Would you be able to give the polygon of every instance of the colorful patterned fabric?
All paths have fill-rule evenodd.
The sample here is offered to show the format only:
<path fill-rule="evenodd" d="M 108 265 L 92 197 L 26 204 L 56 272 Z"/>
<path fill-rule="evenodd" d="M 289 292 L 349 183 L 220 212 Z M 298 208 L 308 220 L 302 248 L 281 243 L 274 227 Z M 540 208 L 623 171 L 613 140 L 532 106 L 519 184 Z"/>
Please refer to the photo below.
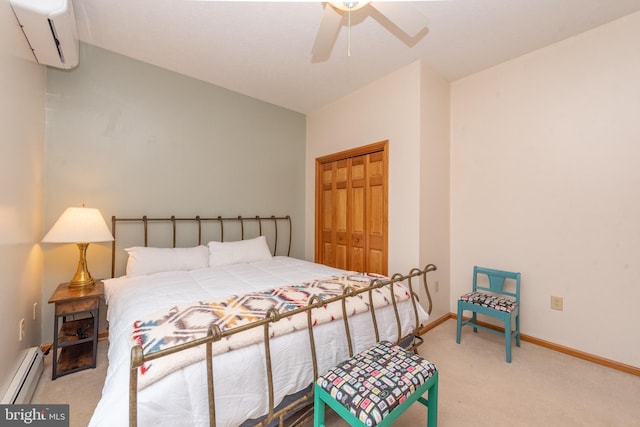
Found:
<path fill-rule="evenodd" d="M 501 311 L 508 312 L 512 312 L 517 307 L 517 303 L 515 301 L 508 298 L 480 292 L 471 292 L 460 297 L 460 300 Z"/>
<path fill-rule="evenodd" d="M 318 294 L 323 300 L 343 294 L 346 287 L 359 289 L 368 287 L 373 279 L 387 279 L 380 275 L 351 273 L 336 277 L 245 294 L 232 296 L 224 300 L 176 306 L 158 313 L 152 314 L 133 323 L 132 342 L 142 346 L 145 355 L 206 336 L 210 325 L 215 324 L 223 331 L 264 319 L 268 311 L 274 307 L 284 317 L 288 311 L 307 306 L 311 297 Z M 204 359 L 204 351 L 201 347 L 158 359 L 147 363 L 140 368 L 139 383 L 140 389 L 167 374 L 190 364 Z M 263 341 L 264 328 L 259 327 L 226 337 L 212 345 L 214 355 Z M 285 317 L 270 325 L 270 336 L 274 337 L 307 328 L 307 316 L 305 312 L 294 316 Z M 312 311 L 312 325 L 316 325 L 342 318 L 342 304 L 334 303 Z M 364 312 L 369 310 L 369 293 L 364 293 L 351 298 L 347 298 L 346 309 L 348 316 Z M 389 286 L 372 291 L 374 308 L 384 307 L 392 303 Z M 394 283 L 394 294 L 397 302 L 409 299 L 410 293 L 401 283 Z"/>
<path fill-rule="evenodd" d="M 382 341 L 333 368 L 317 379 L 317 384 L 367 426 L 375 426 L 394 409 L 405 401 L 414 391 L 428 380 L 437 370 L 435 365 L 418 355 L 386 341 Z"/>

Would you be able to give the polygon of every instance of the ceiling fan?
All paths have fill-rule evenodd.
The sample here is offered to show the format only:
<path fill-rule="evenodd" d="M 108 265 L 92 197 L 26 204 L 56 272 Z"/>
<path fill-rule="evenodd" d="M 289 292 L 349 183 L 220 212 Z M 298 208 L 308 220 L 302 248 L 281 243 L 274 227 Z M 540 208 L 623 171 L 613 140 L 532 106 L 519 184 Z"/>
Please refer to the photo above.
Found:
<path fill-rule="evenodd" d="M 328 59 L 341 26 L 343 17 L 346 13 L 348 19 L 349 37 L 349 45 L 348 52 L 350 56 L 350 46 L 351 12 L 364 8 L 372 8 L 378 11 L 408 36 L 413 37 L 426 28 L 426 18 L 407 2 L 394 2 L 384 1 L 380 2 L 362 1 L 343 1 L 330 1 L 325 4 L 324 11 L 320 25 L 311 53 L 314 59 Z"/>

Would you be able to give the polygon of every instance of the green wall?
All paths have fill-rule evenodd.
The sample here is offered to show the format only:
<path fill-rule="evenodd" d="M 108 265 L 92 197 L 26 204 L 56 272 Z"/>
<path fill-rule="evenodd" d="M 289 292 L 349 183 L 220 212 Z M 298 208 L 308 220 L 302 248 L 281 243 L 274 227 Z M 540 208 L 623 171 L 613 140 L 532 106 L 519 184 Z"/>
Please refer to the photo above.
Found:
<path fill-rule="evenodd" d="M 293 256 L 304 257 L 305 116 L 234 92 L 89 45 L 81 44 L 80 66 L 72 70 L 47 69 L 47 104 L 44 229 L 48 230 L 66 207 L 83 205 L 99 208 L 107 221 L 112 216 L 170 216 L 221 215 L 226 216 L 291 215 L 293 219 Z M 76 245 L 47 245 L 44 254 L 43 307 L 50 312 L 43 315 L 43 342 L 51 339 L 52 327 L 46 322 L 52 315 L 46 301 L 59 282 L 67 281 L 74 273 L 78 257 Z M 110 244 L 91 244 L 88 253 L 89 269 L 94 277 L 104 277 L 110 273 Z"/>

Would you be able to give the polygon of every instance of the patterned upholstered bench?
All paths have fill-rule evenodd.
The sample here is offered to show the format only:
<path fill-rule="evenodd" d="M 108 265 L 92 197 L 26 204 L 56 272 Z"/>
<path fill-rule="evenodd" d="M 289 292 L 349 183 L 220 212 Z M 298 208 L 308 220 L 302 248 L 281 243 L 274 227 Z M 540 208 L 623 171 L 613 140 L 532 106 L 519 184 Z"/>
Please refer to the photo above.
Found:
<path fill-rule="evenodd" d="M 437 426 L 438 384 L 438 372 L 435 365 L 416 354 L 388 342 L 383 341 L 343 362 L 318 378 L 315 384 L 314 399 L 314 427 L 324 427 L 325 404 L 329 406 L 339 415 L 352 426 L 387 426 L 397 419 L 407 408 L 417 400 L 428 408 L 427 419 L 427 427 Z M 428 399 L 422 396 L 428 391 Z"/>

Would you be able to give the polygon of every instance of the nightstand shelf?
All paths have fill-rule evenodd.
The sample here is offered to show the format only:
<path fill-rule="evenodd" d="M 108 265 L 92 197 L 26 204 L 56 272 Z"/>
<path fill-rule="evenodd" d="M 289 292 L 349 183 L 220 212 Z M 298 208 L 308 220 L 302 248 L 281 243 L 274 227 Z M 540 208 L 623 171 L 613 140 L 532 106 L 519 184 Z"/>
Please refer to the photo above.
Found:
<path fill-rule="evenodd" d="M 83 319 L 68 321 L 61 326 L 58 336 L 58 347 L 61 348 L 75 345 L 87 342 L 92 342 L 94 331 L 94 317 L 83 318 Z"/>
<path fill-rule="evenodd" d="M 84 342 L 75 345 L 62 348 L 58 356 L 57 365 L 58 376 L 64 375 L 85 369 L 95 367 L 95 363 L 93 361 L 93 342 Z"/>
<path fill-rule="evenodd" d="M 67 283 L 60 284 L 48 302 L 55 304 L 53 356 L 52 363 L 52 379 L 85 369 L 96 367 L 97 357 L 98 325 L 100 300 L 104 297 L 104 289 L 102 281 L 97 281 L 93 286 L 86 288 L 70 288 Z"/>

